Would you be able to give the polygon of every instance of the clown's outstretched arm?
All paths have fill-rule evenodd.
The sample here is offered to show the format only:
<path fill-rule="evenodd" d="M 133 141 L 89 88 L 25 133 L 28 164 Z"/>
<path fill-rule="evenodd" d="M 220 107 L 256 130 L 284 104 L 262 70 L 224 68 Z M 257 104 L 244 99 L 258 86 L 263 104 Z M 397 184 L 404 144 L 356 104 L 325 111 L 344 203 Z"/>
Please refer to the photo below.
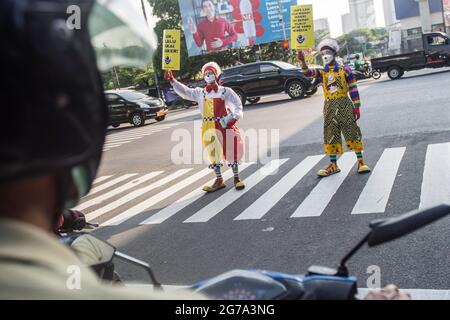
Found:
<path fill-rule="evenodd" d="M 202 98 L 202 89 L 200 88 L 190 88 L 183 84 L 177 81 L 173 76 L 172 72 L 168 71 L 166 74 L 166 77 L 170 82 L 174 90 L 178 95 L 184 99 L 192 101 L 197 102 Z"/>

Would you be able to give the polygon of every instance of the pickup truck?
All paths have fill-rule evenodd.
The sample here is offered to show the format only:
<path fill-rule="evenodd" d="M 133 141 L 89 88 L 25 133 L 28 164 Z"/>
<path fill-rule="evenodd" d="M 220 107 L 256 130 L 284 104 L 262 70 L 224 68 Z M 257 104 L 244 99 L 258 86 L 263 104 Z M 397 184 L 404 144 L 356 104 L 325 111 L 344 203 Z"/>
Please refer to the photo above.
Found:
<path fill-rule="evenodd" d="M 401 78 L 404 74 L 405 71 L 417 70 L 427 68 L 438 68 L 450 66 L 450 36 L 441 32 L 422 33 L 423 50 L 404 54 L 395 55 L 372 59 L 371 61 L 372 69 L 381 72 L 387 72 L 390 79 L 395 80 Z"/>

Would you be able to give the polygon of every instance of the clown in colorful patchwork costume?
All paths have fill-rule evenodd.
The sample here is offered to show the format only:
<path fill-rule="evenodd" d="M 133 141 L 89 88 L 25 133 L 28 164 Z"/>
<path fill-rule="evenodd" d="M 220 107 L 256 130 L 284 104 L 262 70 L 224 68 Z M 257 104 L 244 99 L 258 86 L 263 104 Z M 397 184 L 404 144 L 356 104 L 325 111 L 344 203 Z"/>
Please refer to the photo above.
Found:
<path fill-rule="evenodd" d="M 215 62 L 210 62 L 203 66 L 202 71 L 206 84 L 206 88 L 190 88 L 186 86 L 174 79 L 172 72 L 168 71 L 166 76 L 170 81 L 175 92 L 184 99 L 197 102 L 203 119 L 202 126 L 202 142 L 208 156 L 209 163 L 209 167 L 215 171 L 216 179 L 212 186 L 204 186 L 203 190 L 207 192 L 213 192 L 226 187 L 224 183 L 221 171 L 224 161 L 228 161 L 228 166 L 231 167 L 234 175 L 234 185 L 237 190 L 241 190 L 246 187 L 239 177 L 239 164 L 243 156 L 244 144 L 240 131 L 236 124 L 237 121 L 243 117 L 243 108 L 242 103 L 239 97 L 232 89 L 224 87 L 218 85 L 217 81 L 221 74 L 221 69 Z"/>
<path fill-rule="evenodd" d="M 322 56 L 325 65 L 324 70 L 309 69 L 306 64 L 304 54 L 300 51 L 297 56 L 302 64 L 303 73 L 309 77 L 317 77 L 321 78 L 325 98 L 324 111 L 324 147 L 325 153 L 330 157 L 330 164 L 325 168 L 318 172 L 318 176 L 325 177 L 340 172 L 337 162 L 337 155 L 343 154 L 342 139 L 341 135 L 343 135 L 346 141 L 346 147 L 356 153 L 358 165 L 358 173 L 366 173 L 370 172 L 370 168 L 365 164 L 362 153 L 364 149 L 362 139 L 361 131 L 357 123 L 360 117 L 360 105 L 361 105 L 356 78 L 349 67 L 340 65 L 336 60 L 337 54 L 339 50 L 339 46 L 337 41 L 333 39 L 325 39 L 319 44 L 318 49 Z"/>

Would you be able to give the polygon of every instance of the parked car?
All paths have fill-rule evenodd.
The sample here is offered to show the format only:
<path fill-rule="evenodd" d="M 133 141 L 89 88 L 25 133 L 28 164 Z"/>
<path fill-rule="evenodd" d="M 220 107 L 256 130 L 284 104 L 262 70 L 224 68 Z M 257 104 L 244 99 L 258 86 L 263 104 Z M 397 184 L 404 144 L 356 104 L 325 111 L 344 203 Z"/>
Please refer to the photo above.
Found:
<path fill-rule="evenodd" d="M 149 96 L 134 90 L 110 90 L 105 92 L 105 97 L 107 102 L 109 114 L 109 125 L 116 127 L 123 123 L 129 123 L 135 126 L 140 126 L 144 125 L 147 119 L 154 119 L 159 122 L 164 120 L 167 113 L 167 108 L 163 100 Z"/>
<path fill-rule="evenodd" d="M 244 105 L 247 101 L 253 103 L 257 103 L 263 96 L 285 92 L 293 99 L 298 99 L 302 98 L 306 95 L 311 95 L 317 92 L 318 83 L 304 75 L 300 68 L 288 63 L 280 61 L 265 61 L 241 65 L 229 68 L 224 70 L 220 78 L 220 83 L 225 86 L 232 88 L 240 97 Z"/>
<path fill-rule="evenodd" d="M 372 69 L 381 72 L 387 72 L 390 79 L 395 80 L 401 78 L 405 71 L 417 70 L 427 68 L 438 68 L 450 66 L 450 36 L 441 32 L 422 33 L 423 50 L 414 52 L 371 59 Z"/>

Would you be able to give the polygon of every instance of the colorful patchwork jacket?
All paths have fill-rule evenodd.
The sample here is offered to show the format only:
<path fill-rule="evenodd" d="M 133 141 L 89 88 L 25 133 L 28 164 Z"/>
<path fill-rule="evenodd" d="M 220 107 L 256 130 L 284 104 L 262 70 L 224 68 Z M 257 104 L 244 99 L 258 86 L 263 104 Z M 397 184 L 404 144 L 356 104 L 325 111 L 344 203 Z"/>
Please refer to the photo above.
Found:
<path fill-rule="evenodd" d="M 325 99 L 330 100 L 338 99 L 349 95 L 355 108 L 359 108 L 361 104 L 356 78 L 351 69 L 347 66 L 341 66 L 337 63 L 332 69 L 327 65 L 324 70 L 308 69 L 303 69 L 304 74 L 309 77 L 319 77 L 323 87 Z"/>

